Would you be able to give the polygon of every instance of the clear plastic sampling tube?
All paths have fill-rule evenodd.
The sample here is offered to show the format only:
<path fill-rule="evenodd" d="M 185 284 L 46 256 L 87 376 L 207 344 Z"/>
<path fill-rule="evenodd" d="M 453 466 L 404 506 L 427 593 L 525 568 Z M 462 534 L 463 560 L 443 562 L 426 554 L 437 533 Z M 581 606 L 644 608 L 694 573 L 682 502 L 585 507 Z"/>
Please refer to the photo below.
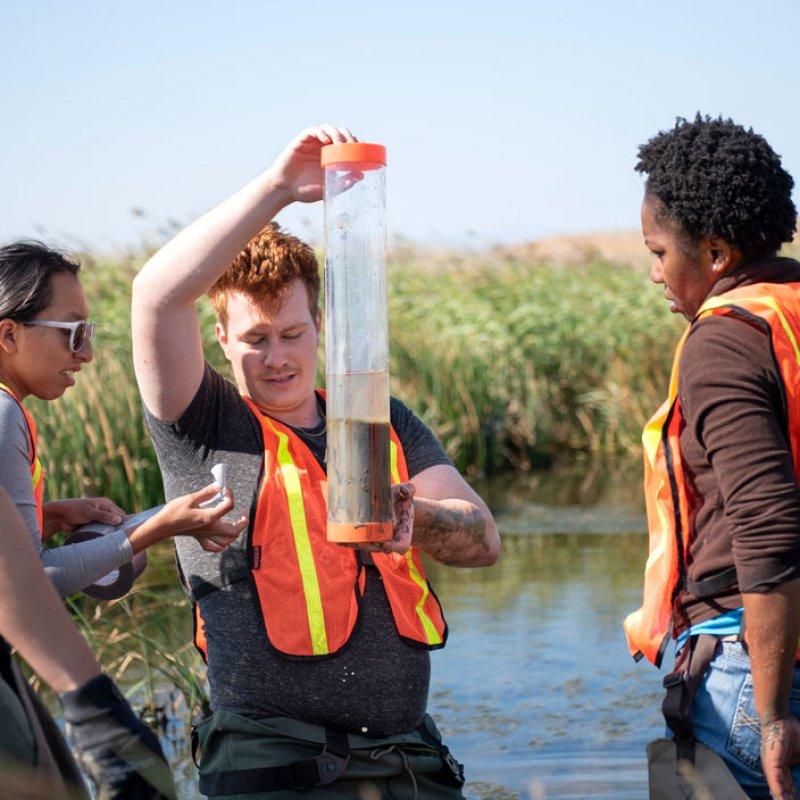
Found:
<path fill-rule="evenodd" d="M 388 333 L 386 260 L 385 147 L 376 144 L 348 143 L 324 146 L 321 159 L 324 169 L 326 342 L 328 518 L 328 540 L 349 543 L 384 541 L 392 538 L 390 450 Z"/>

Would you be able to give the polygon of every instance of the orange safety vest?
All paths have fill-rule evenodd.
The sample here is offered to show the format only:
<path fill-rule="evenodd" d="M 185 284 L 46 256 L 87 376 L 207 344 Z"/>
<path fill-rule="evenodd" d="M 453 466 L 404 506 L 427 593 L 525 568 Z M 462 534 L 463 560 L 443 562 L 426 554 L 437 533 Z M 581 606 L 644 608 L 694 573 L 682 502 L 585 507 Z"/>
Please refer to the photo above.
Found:
<path fill-rule="evenodd" d="M 643 436 L 645 476 L 644 483 L 649 534 L 649 554 L 645 568 L 643 605 L 623 622 L 629 649 L 636 660 L 644 657 L 659 667 L 668 641 L 681 633 L 675 619 L 675 604 L 686 579 L 687 558 L 696 534 L 688 496 L 689 488 L 680 450 L 680 436 L 684 423 L 678 391 L 680 358 L 685 341 L 693 325 L 699 320 L 712 315 L 727 316 L 755 326 L 769 334 L 776 366 L 783 383 L 788 421 L 788 435 L 795 473 L 800 484 L 800 283 L 786 284 L 759 283 L 734 289 L 719 296 L 706 300 L 684 333 L 676 349 L 667 399 L 644 428 Z"/>
<path fill-rule="evenodd" d="M 365 586 L 364 566 L 354 549 L 327 541 L 327 479 L 323 468 L 303 441 L 287 426 L 263 414 L 249 398 L 242 397 L 261 426 L 264 445 L 262 476 L 256 508 L 249 529 L 250 571 L 269 645 L 280 654 L 295 657 L 322 657 L 336 653 L 349 641 L 357 621 Z M 380 573 L 399 636 L 420 648 L 432 650 L 444 647 L 448 630 L 439 602 L 426 579 L 420 551 L 412 546 L 401 559 L 374 551 L 371 558 Z M 391 430 L 390 448 L 392 480 L 395 484 L 409 479 L 403 450 L 395 431 Z M 199 610 L 195 605 L 195 644 L 206 657 L 205 629 Z"/>
<path fill-rule="evenodd" d="M 38 456 L 37 433 L 35 421 L 30 413 L 9 387 L 4 384 L 0 383 L 0 390 L 6 393 L 13 398 L 20 408 L 25 418 L 28 435 L 28 457 L 30 465 L 31 478 L 40 536 L 43 536 L 43 508 L 44 486 L 44 473 L 41 462 Z"/>

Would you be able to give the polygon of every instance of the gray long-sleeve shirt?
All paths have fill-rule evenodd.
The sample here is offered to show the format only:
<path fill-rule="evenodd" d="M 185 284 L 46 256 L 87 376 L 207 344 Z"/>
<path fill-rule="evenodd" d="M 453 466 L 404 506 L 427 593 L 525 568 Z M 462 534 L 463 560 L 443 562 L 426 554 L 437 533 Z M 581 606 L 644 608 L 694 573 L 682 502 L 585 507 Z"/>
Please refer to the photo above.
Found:
<path fill-rule="evenodd" d="M 133 555 L 131 545 L 124 531 L 115 532 L 101 538 L 77 544 L 47 549 L 43 548 L 37 517 L 28 456 L 28 433 L 24 415 L 16 401 L 5 392 L 0 392 L 0 485 L 9 495 L 24 520 L 26 528 L 40 555 L 46 572 L 53 582 L 60 596 L 65 597 L 83 589 L 111 571 L 130 561 Z"/>

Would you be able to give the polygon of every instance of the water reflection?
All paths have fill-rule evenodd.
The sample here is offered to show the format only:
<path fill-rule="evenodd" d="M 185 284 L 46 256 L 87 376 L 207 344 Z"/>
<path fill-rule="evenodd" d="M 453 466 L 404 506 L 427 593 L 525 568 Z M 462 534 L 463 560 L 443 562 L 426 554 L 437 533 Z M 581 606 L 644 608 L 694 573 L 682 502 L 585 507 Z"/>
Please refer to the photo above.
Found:
<path fill-rule="evenodd" d="M 468 798 L 548 798 L 639 798 L 647 796 L 644 746 L 662 732 L 660 674 L 647 664 L 635 664 L 627 654 L 620 620 L 639 603 L 646 542 L 638 463 L 614 469 L 580 466 L 517 480 L 501 479 L 478 487 L 495 511 L 503 538 L 502 557 L 492 569 L 460 570 L 430 564 L 429 575 L 445 607 L 451 631 L 447 648 L 434 654 L 430 707 L 455 754 L 467 765 Z M 178 775 L 182 798 L 197 798 L 196 772 L 189 758 L 184 723 L 188 712 L 173 684 L 184 675 L 196 675 L 198 663 L 190 649 L 190 616 L 177 588 L 170 556 L 151 565 L 148 588 L 135 595 L 125 618 L 114 619 L 114 607 L 100 606 L 105 622 L 121 632 L 140 624 L 152 646 L 153 662 L 165 667 L 167 655 L 181 663 L 158 684 L 157 703 L 162 709 L 166 748 Z M 125 672 L 133 680 L 143 675 L 144 668 Z"/>
<path fill-rule="evenodd" d="M 629 469 L 590 478 L 582 470 L 536 477 L 524 484 L 486 491 L 495 508 L 503 537 L 503 555 L 493 570 L 461 571 L 431 565 L 430 576 L 448 612 L 452 634 L 447 649 L 434 656 L 430 706 L 457 755 L 468 764 L 469 797 L 587 798 L 639 798 L 647 795 L 644 745 L 660 733 L 660 680 L 656 670 L 630 660 L 619 623 L 640 599 L 642 568 L 646 545 L 638 475 Z"/>

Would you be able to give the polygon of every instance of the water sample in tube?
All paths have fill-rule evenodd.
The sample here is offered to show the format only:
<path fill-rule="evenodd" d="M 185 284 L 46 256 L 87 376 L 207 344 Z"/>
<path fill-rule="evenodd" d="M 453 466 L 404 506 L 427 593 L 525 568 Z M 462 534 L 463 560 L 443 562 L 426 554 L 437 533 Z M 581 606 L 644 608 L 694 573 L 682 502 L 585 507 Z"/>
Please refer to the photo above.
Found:
<path fill-rule="evenodd" d="M 385 147 L 366 143 L 341 143 L 322 147 L 321 161 L 324 168 L 326 344 L 328 520 L 327 534 L 330 541 L 349 543 L 387 541 L 393 537 L 391 497 L 388 330 L 386 260 Z"/>

